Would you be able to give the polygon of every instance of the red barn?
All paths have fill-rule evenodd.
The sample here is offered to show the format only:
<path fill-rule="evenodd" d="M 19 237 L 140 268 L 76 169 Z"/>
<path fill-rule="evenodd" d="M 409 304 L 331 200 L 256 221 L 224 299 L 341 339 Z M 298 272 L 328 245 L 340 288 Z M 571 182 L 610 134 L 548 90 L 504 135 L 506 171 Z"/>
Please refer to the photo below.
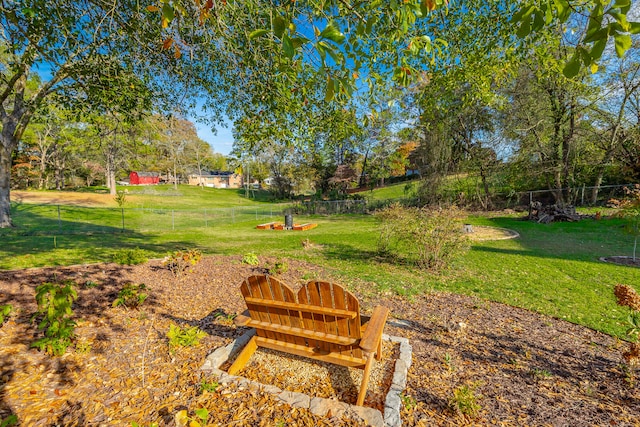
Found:
<path fill-rule="evenodd" d="M 160 177 L 159 173 L 153 172 L 141 172 L 132 171 L 130 174 L 130 185 L 152 185 L 159 184 Z"/>

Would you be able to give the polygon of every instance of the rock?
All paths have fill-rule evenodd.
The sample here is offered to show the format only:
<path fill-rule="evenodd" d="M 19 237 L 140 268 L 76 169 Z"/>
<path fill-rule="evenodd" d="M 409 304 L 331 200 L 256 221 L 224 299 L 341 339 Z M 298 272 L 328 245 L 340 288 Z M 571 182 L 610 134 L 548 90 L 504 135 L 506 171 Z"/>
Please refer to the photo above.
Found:
<path fill-rule="evenodd" d="M 306 394 L 288 391 L 284 390 L 277 397 L 282 401 L 287 404 L 293 407 L 306 409 L 310 409 L 310 397 Z"/>
<path fill-rule="evenodd" d="M 380 411 L 373 408 L 364 407 L 358 406 L 352 406 L 351 411 L 353 412 L 364 421 L 366 425 L 376 427 L 383 427 L 385 426 L 383 417 Z"/>

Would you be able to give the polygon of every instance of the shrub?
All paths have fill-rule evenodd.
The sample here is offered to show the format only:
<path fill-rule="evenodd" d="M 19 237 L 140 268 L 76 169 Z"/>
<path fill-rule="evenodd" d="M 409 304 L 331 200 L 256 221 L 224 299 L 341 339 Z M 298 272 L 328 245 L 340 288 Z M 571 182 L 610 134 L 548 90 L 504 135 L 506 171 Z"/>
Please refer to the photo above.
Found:
<path fill-rule="evenodd" d="M 124 207 L 124 206 L 126 202 L 126 192 L 124 191 L 117 191 L 116 195 L 114 198 L 117 204 L 120 208 Z"/>
<path fill-rule="evenodd" d="M 177 277 L 183 274 L 192 266 L 196 265 L 200 260 L 202 256 L 201 252 L 196 249 L 191 249 L 189 250 L 177 251 L 169 255 L 163 260 L 163 264 Z"/>
<path fill-rule="evenodd" d="M 133 249 L 121 249 L 115 252 L 112 257 L 113 262 L 122 265 L 136 265 L 141 264 L 147 262 L 148 259 L 144 251 L 138 248 Z"/>
<path fill-rule="evenodd" d="M 458 412 L 471 417 L 475 416 L 481 407 L 477 402 L 477 397 L 475 394 L 474 389 L 467 385 L 463 385 L 455 389 L 454 392 L 453 397 L 449 399 L 449 406 L 453 411 Z"/>
<path fill-rule="evenodd" d="M 375 214 L 381 220 L 378 247 L 380 253 L 387 255 L 393 251 L 398 252 L 409 252 L 410 256 L 420 268 L 437 271 L 447 267 L 450 261 L 467 250 L 469 245 L 467 236 L 463 233 L 462 226 L 463 215 L 461 210 L 454 206 L 433 208 L 406 208 L 395 204 Z"/>
<path fill-rule="evenodd" d="M 198 345 L 201 339 L 205 337 L 207 334 L 196 326 L 182 328 L 171 323 L 167 336 L 169 339 L 169 344 L 172 349 L 176 347 L 181 347 Z"/>
<path fill-rule="evenodd" d="M 6 304 L 4 305 L 0 305 L 0 325 L 4 324 L 5 318 L 9 316 L 13 309 L 12 305 L 10 304 Z"/>
<path fill-rule="evenodd" d="M 128 308 L 136 308 L 143 304 L 146 299 L 147 299 L 148 295 L 146 292 L 147 288 L 144 284 L 136 285 L 130 284 L 126 284 L 118 293 L 117 298 L 113 301 L 112 306 L 115 307 L 122 306 Z"/>
<path fill-rule="evenodd" d="M 0 427 L 10 427 L 18 425 L 18 418 L 15 414 L 11 414 L 6 418 L 0 418 Z"/>
<path fill-rule="evenodd" d="M 640 337 L 640 296 L 631 286 L 618 284 L 614 289 L 614 293 L 617 299 L 617 305 L 629 307 L 630 311 L 627 319 L 629 326 L 627 334 L 633 341 L 630 345 L 628 350 L 623 353 L 623 357 L 628 364 L 633 366 L 640 361 L 640 344 L 638 340 Z"/>
<path fill-rule="evenodd" d="M 289 267 L 287 262 L 282 260 L 276 260 L 272 267 L 270 264 L 267 268 L 268 272 L 268 274 L 274 275 L 278 275 L 283 274 L 287 272 Z"/>
<path fill-rule="evenodd" d="M 37 327 L 40 329 L 45 329 L 45 336 L 30 345 L 44 351 L 50 354 L 59 356 L 65 353 L 75 336 L 74 332 L 76 324 L 72 318 L 73 314 L 72 305 L 74 300 L 77 299 L 77 293 L 74 288 L 72 282 L 65 282 L 64 284 L 58 283 L 44 283 L 36 288 L 36 301 L 38 306 L 38 310 L 34 316 L 44 316 Z"/>
<path fill-rule="evenodd" d="M 259 260 L 256 254 L 254 253 L 247 253 L 243 255 L 242 262 L 244 264 L 255 266 L 259 265 Z"/>

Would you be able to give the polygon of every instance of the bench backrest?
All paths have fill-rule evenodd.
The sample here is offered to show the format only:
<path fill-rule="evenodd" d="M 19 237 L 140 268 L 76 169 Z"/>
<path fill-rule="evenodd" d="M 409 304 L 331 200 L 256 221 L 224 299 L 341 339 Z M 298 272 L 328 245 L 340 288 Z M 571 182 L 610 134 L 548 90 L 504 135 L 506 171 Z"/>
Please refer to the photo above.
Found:
<path fill-rule="evenodd" d="M 362 350 L 357 346 L 362 335 L 359 303 L 355 296 L 338 284 L 321 281 L 311 281 L 301 288 L 296 295 L 291 288 L 274 277 L 265 275 L 256 275 L 248 278 L 241 284 L 241 291 L 252 319 L 261 323 L 254 326 L 258 336 L 284 342 L 307 346 L 320 352 L 335 353 L 356 358 L 363 358 Z"/>

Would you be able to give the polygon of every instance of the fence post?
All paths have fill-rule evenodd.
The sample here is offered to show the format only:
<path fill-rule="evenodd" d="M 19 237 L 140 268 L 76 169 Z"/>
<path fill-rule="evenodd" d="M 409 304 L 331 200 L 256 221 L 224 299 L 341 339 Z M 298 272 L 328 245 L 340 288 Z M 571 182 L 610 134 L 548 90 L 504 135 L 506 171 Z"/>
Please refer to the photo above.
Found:
<path fill-rule="evenodd" d="M 531 207 L 532 201 L 533 203 L 532 195 L 532 191 L 529 191 L 529 201 L 531 203 L 529 203 Z"/>
<path fill-rule="evenodd" d="M 125 230 L 125 222 L 124 209 L 122 206 L 121 211 L 122 227 L 122 232 L 126 231 Z"/>
<path fill-rule="evenodd" d="M 585 189 L 585 185 L 584 183 L 581 191 L 581 206 L 584 206 L 584 197 Z"/>
<path fill-rule="evenodd" d="M 61 232 L 61 214 L 60 205 L 57 205 L 58 223 L 59 232 Z"/>

